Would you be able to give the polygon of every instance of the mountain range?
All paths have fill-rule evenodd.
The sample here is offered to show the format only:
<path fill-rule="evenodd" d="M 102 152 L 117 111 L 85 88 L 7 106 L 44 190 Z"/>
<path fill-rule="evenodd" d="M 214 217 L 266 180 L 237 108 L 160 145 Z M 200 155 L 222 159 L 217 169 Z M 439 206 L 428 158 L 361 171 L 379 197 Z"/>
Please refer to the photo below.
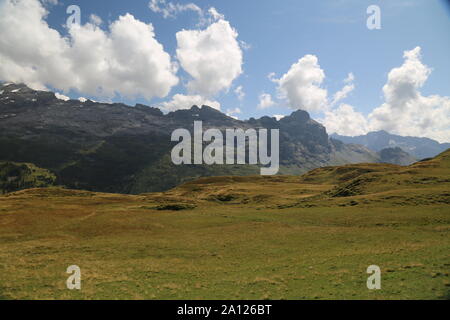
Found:
<path fill-rule="evenodd" d="M 372 150 L 378 152 L 387 148 L 399 148 L 408 153 L 415 158 L 421 160 L 419 159 L 431 158 L 450 148 L 450 143 L 440 143 L 432 139 L 420 137 L 402 136 L 389 133 L 383 130 L 380 131 L 370 132 L 364 135 L 356 136 L 352 137 L 348 136 L 343 136 L 336 134 L 332 134 L 331 137 L 339 140 L 345 143 L 353 143 L 363 145 Z"/>
<path fill-rule="evenodd" d="M 34 90 L 22 84 L 7 83 L 0 86 L 0 161 L 31 164 L 48 171 L 56 176 L 55 184 L 77 189 L 134 194 L 167 190 L 186 181 L 205 176 L 237 175 L 241 176 L 259 174 L 259 167 L 254 165 L 188 165 L 176 166 L 171 162 L 170 151 L 175 144 L 170 138 L 172 131 L 184 127 L 192 132 L 194 120 L 203 120 L 203 129 L 214 128 L 222 130 L 229 128 L 280 129 L 280 174 L 300 174 L 319 167 L 352 163 L 373 162 L 387 162 L 399 164 L 409 164 L 415 161 L 401 149 L 373 150 L 363 145 L 343 142 L 328 135 L 324 126 L 310 118 L 306 111 L 298 110 L 279 120 L 267 116 L 242 121 L 234 119 L 208 106 L 179 110 L 165 114 L 160 109 L 139 104 L 133 107 L 120 103 L 100 103 L 89 100 L 83 101 L 58 99 L 53 92 Z"/>

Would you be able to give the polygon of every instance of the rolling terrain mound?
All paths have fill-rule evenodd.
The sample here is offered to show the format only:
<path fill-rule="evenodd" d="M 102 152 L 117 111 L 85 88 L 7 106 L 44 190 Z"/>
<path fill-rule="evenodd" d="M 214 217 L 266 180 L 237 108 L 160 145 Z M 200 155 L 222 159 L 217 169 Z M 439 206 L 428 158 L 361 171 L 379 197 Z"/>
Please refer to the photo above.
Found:
<path fill-rule="evenodd" d="M 154 199 L 158 201 L 179 201 L 195 203 L 209 201 L 225 204 L 239 203 L 243 204 L 264 205 L 272 204 L 282 206 L 288 204 L 298 204 L 326 200 L 333 201 L 337 198 L 359 197 L 365 201 L 373 201 L 380 197 L 384 199 L 399 199 L 403 197 L 411 200 L 416 196 L 415 202 L 420 200 L 450 203 L 450 184 L 450 149 L 435 158 L 418 162 L 409 166 L 401 166 L 389 164 L 375 164 L 369 163 L 317 168 L 301 176 L 255 176 L 235 177 L 231 176 L 207 177 L 188 182 L 164 193 L 145 194 L 150 199 Z M 398 194 L 390 198 L 391 193 Z"/>
<path fill-rule="evenodd" d="M 223 176 L 205 177 L 184 183 L 177 187 L 165 192 L 146 193 L 135 196 L 155 204 L 192 204 L 187 209 L 200 205 L 223 204 L 244 204 L 257 206 L 276 205 L 282 206 L 288 204 L 293 205 L 301 203 L 321 201 L 325 198 L 329 201 L 334 201 L 338 198 L 346 198 L 368 196 L 367 199 L 376 199 L 378 194 L 381 198 L 387 194 L 396 193 L 398 198 L 406 194 L 424 194 L 435 193 L 445 203 L 449 203 L 450 177 L 450 149 L 434 158 L 417 162 L 409 166 L 401 166 L 389 164 L 375 164 L 371 163 L 353 164 L 341 166 L 317 168 L 301 176 L 286 176 L 282 175 L 272 176 Z M 134 199 L 131 196 L 66 189 L 59 187 L 47 188 L 37 188 L 18 191 L 7 195 L 8 197 L 25 196 L 35 197 L 86 196 L 101 196 Z"/>
<path fill-rule="evenodd" d="M 412 195 L 415 193 L 425 194 L 432 193 L 437 201 L 441 201 L 450 204 L 450 192 L 445 191 L 450 189 L 450 150 L 447 150 L 436 157 L 432 159 L 424 160 L 405 167 L 397 166 L 388 166 L 385 171 L 374 171 L 365 173 L 343 183 L 339 185 L 329 193 L 331 196 L 336 197 L 364 195 L 380 193 L 393 192 L 404 195 Z"/>
<path fill-rule="evenodd" d="M 187 299 L 448 299 L 450 295 L 448 273 L 450 265 L 450 217 L 449 210 L 450 149 L 439 156 L 404 167 L 380 164 L 364 164 L 320 168 L 301 176 L 282 176 L 210 177 L 187 182 L 166 192 L 131 195 L 103 193 L 54 187 L 23 190 L 0 196 L 0 298 L 5 299 Z M 77 264 L 82 271 L 82 290 L 68 290 L 65 284 L 67 266 Z M 380 266 L 382 274 L 382 290 L 367 290 L 367 267 L 373 264 Z M 351 190 L 345 195 L 341 190 Z"/>

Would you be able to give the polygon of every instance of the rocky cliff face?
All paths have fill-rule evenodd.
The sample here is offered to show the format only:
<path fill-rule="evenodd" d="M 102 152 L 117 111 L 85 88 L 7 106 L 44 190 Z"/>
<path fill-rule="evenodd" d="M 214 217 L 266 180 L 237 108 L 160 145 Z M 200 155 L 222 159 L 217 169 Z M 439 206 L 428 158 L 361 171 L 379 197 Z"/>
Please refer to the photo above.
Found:
<path fill-rule="evenodd" d="M 280 130 L 280 173 L 298 174 L 317 167 L 333 164 L 380 161 L 376 154 L 361 146 L 344 144 L 329 138 L 324 127 L 310 118 L 307 112 L 299 110 L 278 121 L 274 118 L 266 117 L 244 121 L 236 120 L 212 108 L 205 106 L 172 112 L 166 115 L 156 108 L 139 105 L 132 107 L 117 103 L 112 104 L 73 100 L 64 101 L 57 98 L 52 92 L 36 91 L 19 84 L 7 84 L 0 87 L 0 160 L 32 163 L 56 173 L 58 183 L 70 187 L 97 191 L 135 193 L 166 190 L 184 181 L 201 176 L 233 174 L 239 175 L 258 174 L 259 170 L 253 166 L 215 166 L 196 165 L 174 166 L 170 160 L 170 151 L 174 144 L 170 139 L 171 132 L 178 128 L 192 129 L 194 120 L 202 120 L 204 129 L 213 127 L 221 129 L 230 128 L 276 128 Z"/>

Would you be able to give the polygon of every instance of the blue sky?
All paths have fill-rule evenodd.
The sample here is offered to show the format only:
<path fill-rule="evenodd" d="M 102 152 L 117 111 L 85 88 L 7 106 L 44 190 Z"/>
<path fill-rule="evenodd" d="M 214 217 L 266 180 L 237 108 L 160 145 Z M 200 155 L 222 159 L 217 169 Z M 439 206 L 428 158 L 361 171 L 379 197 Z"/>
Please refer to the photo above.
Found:
<path fill-rule="evenodd" d="M 317 86 L 326 90 L 329 100 L 342 88 L 349 73 L 354 75 L 353 88 L 342 101 L 351 106 L 352 110 L 366 117 L 386 101 L 382 86 L 387 84 L 389 71 L 405 63 L 404 52 L 420 46 L 420 62 L 432 71 L 420 86 L 420 94 L 424 96 L 438 95 L 446 99 L 450 94 L 450 6 L 443 0 L 331 0 L 311 1 L 289 0 L 276 1 L 270 0 L 194 0 L 190 1 L 168 0 L 158 4 L 162 7 L 169 3 L 185 5 L 191 2 L 206 12 L 213 6 L 237 32 L 242 54 L 242 72 L 224 89 L 209 96 L 209 100 L 219 101 L 222 111 L 238 107 L 242 113 L 234 115 L 242 119 L 267 115 L 286 115 L 293 111 L 287 98 L 280 96 L 279 84 L 268 79 L 268 73 L 274 73 L 273 77 L 279 79 L 288 72 L 292 65 L 307 55 L 313 55 L 324 74 L 324 79 Z M 183 29 L 190 30 L 204 30 L 209 24 L 199 25 L 199 15 L 192 10 L 182 11 L 165 18 L 161 12 L 153 12 L 149 7 L 149 1 L 90 0 L 72 1 L 59 0 L 57 4 L 49 4 L 56 1 L 46 0 L 46 7 L 49 13 L 45 20 L 51 28 L 56 30 L 63 36 L 68 36 L 68 30 L 64 25 L 68 16 L 66 7 L 74 3 L 81 8 L 81 24 L 88 22 L 91 14 L 99 16 L 103 22 L 99 27 L 107 32 L 109 24 L 117 20 L 119 16 L 129 13 L 136 19 L 154 26 L 155 38 L 163 47 L 173 61 L 177 62 L 177 45 L 176 33 Z M 192 77 L 180 66 L 176 74 L 180 81 L 164 98 L 127 98 L 123 96 L 116 96 L 111 99 L 133 105 L 137 102 L 155 106 L 169 100 L 175 94 L 191 94 L 186 85 Z M 369 30 L 365 24 L 369 15 L 365 12 L 370 5 L 378 5 L 381 10 L 381 30 Z M 440 124 L 439 133 L 428 133 L 431 129 L 427 131 L 417 131 L 418 135 L 429 136 L 446 140 L 446 125 Z M 275 105 L 263 109 L 257 107 L 261 93 L 270 94 Z M 87 93 L 72 89 L 63 92 L 72 98 L 83 97 L 99 99 Z M 311 108 L 310 112 L 315 119 L 325 118 L 323 110 Z M 246 96 L 240 101 L 234 92 L 241 85 Z M 394 132 L 405 133 L 391 123 L 384 126 Z M 382 124 L 370 127 L 383 128 Z M 356 129 L 356 133 L 364 129 Z"/>

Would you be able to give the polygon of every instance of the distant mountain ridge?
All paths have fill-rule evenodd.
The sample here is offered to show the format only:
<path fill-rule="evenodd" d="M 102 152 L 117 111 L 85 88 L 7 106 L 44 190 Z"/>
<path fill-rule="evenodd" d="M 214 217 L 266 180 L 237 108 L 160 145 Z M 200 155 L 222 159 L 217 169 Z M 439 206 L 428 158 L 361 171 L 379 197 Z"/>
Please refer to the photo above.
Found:
<path fill-rule="evenodd" d="M 394 148 L 398 147 L 411 155 L 418 160 L 433 157 L 450 148 L 450 143 L 440 143 L 434 140 L 427 138 L 403 136 L 391 134 L 383 130 L 380 131 L 370 132 L 365 135 L 356 136 L 352 137 L 335 134 L 330 135 L 333 138 L 339 140 L 345 143 L 354 143 L 363 145 L 372 150 L 378 152 L 386 148 Z"/>
<path fill-rule="evenodd" d="M 298 110 L 278 121 L 270 117 L 240 121 L 227 116 L 216 109 L 205 106 L 175 111 L 164 115 L 159 109 L 138 104 L 132 107 L 119 103 L 99 103 L 88 100 L 84 102 L 76 100 L 60 100 L 51 92 L 33 90 L 22 84 L 6 84 L 0 87 L 0 161 L 32 163 L 41 168 L 49 170 L 57 176 L 57 184 L 73 188 L 95 191 L 125 193 L 139 193 L 166 190 L 186 181 L 205 176 L 240 175 L 250 175 L 259 174 L 258 165 L 189 165 L 175 166 L 170 159 L 170 152 L 175 143 L 169 140 L 173 129 L 184 128 L 192 131 L 194 120 L 203 120 L 203 129 L 216 128 L 223 130 L 227 128 L 264 128 L 280 130 L 280 174 L 300 174 L 315 168 L 332 165 L 367 162 L 382 162 L 380 155 L 361 145 L 349 144 L 330 138 L 321 124 L 313 120 L 306 111 Z"/>
<path fill-rule="evenodd" d="M 404 151 L 400 148 L 398 147 L 394 147 L 396 148 L 387 148 L 383 149 L 378 152 L 381 161 L 379 162 L 395 164 L 405 166 L 409 165 L 417 161 L 417 159 L 412 156 L 408 153 Z"/>

